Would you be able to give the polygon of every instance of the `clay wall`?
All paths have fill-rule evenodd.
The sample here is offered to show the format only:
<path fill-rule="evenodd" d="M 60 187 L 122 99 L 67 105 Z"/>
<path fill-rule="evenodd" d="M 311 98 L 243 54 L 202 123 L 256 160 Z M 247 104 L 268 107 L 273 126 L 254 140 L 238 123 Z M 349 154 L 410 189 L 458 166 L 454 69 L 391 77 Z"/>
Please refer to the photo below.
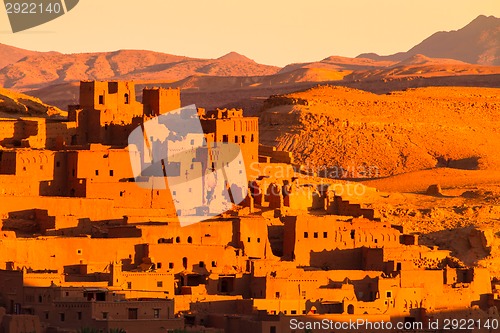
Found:
<path fill-rule="evenodd" d="M 205 245 L 188 245 L 163 243 L 161 244 L 148 244 L 148 254 L 152 261 L 160 271 L 167 271 L 176 274 L 187 270 L 206 274 L 210 272 L 222 273 L 226 267 L 232 267 L 230 266 L 240 267 L 244 265 L 245 261 L 237 255 L 236 251 L 232 249 L 228 249 L 223 246 Z"/>
<path fill-rule="evenodd" d="M 361 217 L 361 216 L 368 219 L 374 219 L 375 213 L 374 209 L 362 208 L 360 204 L 351 203 L 347 200 L 343 200 L 341 196 L 332 195 L 330 192 L 326 199 L 326 211 L 331 214 L 348 216 Z"/>
<path fill-rule="evenodd" d="M 34 333 L 42 333 L 42 326 L 41 328 L 39 317 L 30 315 L 0 315 L 1 327 L 1 332 L 12 333 L 27 333 L 25 332 Z"/>
<path fill-rule="evenodd" d="M 146 87 L 143 91 L 142 101 L 143 105 L 143 112 L 145 116 L 157 116 L 165 113 L 169 111 L 177 109 L 181 107 L 180 98 L 180 89 L 147 88 Z"/>
<path fill-rule="evenodd" d="M 163 243 L 191 245 L 207 245 L 222 246 L 231 245 L 235 239 L 233 223 L 237 223 L 238 219 L 229 220 L 209 221 L 205 221 L 193 224 L 183 227 L 177 222 L 168 222 L 168 225 L 159 226 L 149 225 L 136 225 L 141 229 L 144 238 L 151 240 L 151 243 Z"/>
<path fill-rule="evenodd" d="M 258 145 L 260 146 L 258 148 L 259 158 L 266 158 L 268 159 L 268 163 L 279 163 L 294 164 L 294 160 L 293 156 L 291 152 L 283 151 L 277 151 L 275 146 Z"/>
<path fill-rule="evenodd" d="M 95 183 L 100 182 L 118 182 L 122 179 L 133 178 L 133 174 L 130 163 L 130 156 L 128 150 L 118 149 L 107 149 L 103 146 L 98 145 L 90 147 L 92 150 L 86 150 L 72 151 L 67 154 L 72 155 L 77 155 L 72 157 L 72 159 L 76 159 L 77 163 L 76 168 L 69 171 L 75 174 L 75 177 L 81 179 L 85 178 Z"/>
<path fill-rule="evenodd" d="M 351 222 L 336 221 L 333 217 L 329 216 L 316 217 L 314 216 L 298 216 L 296 217 L 285 217 L 283 221 L 285 225 L 284 230 L 284 255 L 290 258 L 294 258 L 299 265 L 310 265 L 316 253 L 322 253 L 326 255 L 325 251 L 349 250 L 356 249 L 363 247 L 397 247 L 399 243 L 400 232 L 392 227 L 387 223 L 373 222 L 368 220 L 356 219 Z M 361 263 L 361 251 L 358 255 Z"/>
<path fill-rule="evenodd" d="M 11 314 L 15 313 L 20 314 L 20 305 L 24 303 L 23 282 L 23 276 L 22 271 L 3 270 L 7 267 L 4 261 L 1 266 L 0 275 L 0 295 L 2 298 L 6 309 L 6 313 Z"/>
<path fill-rule="evenodd" d="M 122 272 L 117 274 L 113 274 L 111 278 L 112 280 L 112 286 L 120 290 L 124 290 L 124 294 L 126 298 L 153 297 L 159 297 L 163 298 L 168 297 L 173 297 L 174 293 L 174 277 L 172 273 L 156 272 Z"/>
<path fill-rule="evenodd" d="M 20 146 L 20 141 L 25 138 L 24 133 L 24 122 L 14 119 L 0 118 L 0 145 L 6 146 L 9 145 L 14 145 L 17 140 Z"/>
<path fill-rule="evenodd" d="M 76 122 L 48 120 L 50 119 L 30 117 L 31 118 L 11 119 L 0 119 L 0 145 L 6 146 L 57 149 L 61 147 L 65 144 L 70 144 L 73 136 L 76 134 Z"/>
<path fill-rule="evenodd" d="M 252 297 L 256 298 L 277 299 L 313 300 L 322 299 L 333 300 L 342 299 L 346 297 L 351 298 L 366 299 L 370 299 L 370 291 L 376 293 L 377 279 L 381 276 L 382 272 L 355 270 L 337 270 L 323 271 L 319 270 L 309 271 L 298 268 L 283 269 L 282 271 L 275 271 L 264 263 L 259 263 L 263 268 L 267 268 L 268 272 L 263 276 L 260 274 L 254 276 L 251 283 Z"/>
<path fill-rule="evenodd" d="M 0 256 L 0 265 L 5 267 L 5 263 L 9 262 L 13 262 L 15 268 L 27 267 L 36 270 L 40 270 L 49 269 L 62 271 L 65 266 L 70 266 L 79 263 L 100 263 L 105 264 L 117 259 L 129 259 L 136 262 L 136 254 L 142 258 L 141 253 L 136 253 L 136 248 L 137 240 L 132 238 L 112 239 L 93 239 L 85 237 L 58 237 L 54 238 L 50 237 L 41 237 L 37 238 L 30 238 L 6 239 L 2 240 L 3 250 Z"/>
<path fill-rule="evenodd" d="M 239 230 L 241 243 L 244 249 L 244 253 L 249 257 L 256 258 L 264 258 L 272 256 L 272 252 L 270 246 L 268 238 L 268 232 L 266 220 L 258 218 L 242 218 L 240 221 L 240 225 Z"/>
<path fill-rule="evenodd" d="M 210 119 L 206 118 L 201 120 L 204 133 L 214 133 L 215 142 L 225 142 L 237 144 L 241 150 L 247 171 L 251 168 L 252 164 L 258 162 L 258 144 L 259 140 L 258 123 L 258 117 L 243 117 L 239 113 L 234 115 L 230 114 L 226 118 L 222 118 L 220 114 L 217 114 L 218 118 Z"/>

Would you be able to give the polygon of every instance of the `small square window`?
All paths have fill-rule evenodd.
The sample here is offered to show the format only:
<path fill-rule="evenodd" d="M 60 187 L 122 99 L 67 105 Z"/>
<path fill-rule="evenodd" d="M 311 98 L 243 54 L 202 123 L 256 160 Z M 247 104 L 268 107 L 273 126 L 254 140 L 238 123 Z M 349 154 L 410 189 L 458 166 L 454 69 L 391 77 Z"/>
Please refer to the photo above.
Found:
<path fill-rule="evenodd" d="M 132 289 L 132 282 L 127 282 L 127 287 L 128 289 Z"/>
<path fill-rule="evenodd" d="M 78 320 L 82 320 L 82 312 L 77 312 L 77 316 Z"/>
<path fill-rule="evenodd" d="M 202 261 L 199 262 L 199 267 L 202 268 L 206 267 L 205 266 L 204 262 Z"/>
<path fill-rule="evenodd" d="M 260 243 L 260 238 L 257 238 L 257 243 Z"/>
<path fill-rule="evenodd" d="M 216 261 L 212 261 L 211 264 L 212 267 L 217 267 L 217 265 Z"/>
<path fill-rule="evenodd" d="M 154 312 L 153 315 L 154 318 L 160 318 L 160 309 L 153 309 Z"/>
<path fill-rule="evenodd" d="M 158 288 L 162 288 L 163 286 L 163 282 L 161 281 L 157 281 L 157 286 Z"/>
<path fill-rule="evenodd" d="M 65 321 L 65 314 L 64 313 L 60 313 L 60 321 L 63 322 Z"/>
<path fill-rule="evenodd" d="M 162 268 L 162 263 L 160 262 L 158 262 L 156 266 L 159 270 L 160 269 Z"/>
<path fill-rule="evenodd" d="M 308 232 L 304 232 L 304 238 L 308 238 Z"/>
<path fill-rule="evenodd" d="M 328 232 L 323 232 L 323 238 L 328 238 Z"/>
<path fill-rule="evenodd" d="M 114 170 L 110 170 L 109 173 L 110 176 L 114 176 Z"/>
<path fill-rule="evenodd" d="M 95 175 L 98 176 L 99 174 L 99 170 L 95 170 Z"/>
<path fill-rule="evenodd" d="M 314 232 L 314 235 L 313 233 L 314 238 L 318 238 L 318 232 Z"/>
<path fill-rule="evenodd" d="M 108 317 L 108 312 L 102 312 L 102 317 L 103 319 L 107 319 Z"/>
<path fill-rule="evenodd" d="M 387 298 L 391 298 L 392 296 L 392 292 L 391 291 L 387 291 L 386 294 Z"/>
<path fill-rule="evenodd" d="M 195 142 L 194 139 L 191 139 L 190 142 L 191 145 L 194 145 Z"/>
<path fill-rule="evenodd" d="M 251 240 L 251 238 L 249 236 L 247 239 L 247 242 L 250 242 Z"/>
<path fill-rule="evenodd" d="M 56 167 L 60 167 L 60 162 L 58 161 L 56 161 Z"/>
<path fill-rule="evenodd" d="M 169 269 L 173 269 L 174 268 L 174 264 L 175 263 L 171 262 L 169 264 Z"/>

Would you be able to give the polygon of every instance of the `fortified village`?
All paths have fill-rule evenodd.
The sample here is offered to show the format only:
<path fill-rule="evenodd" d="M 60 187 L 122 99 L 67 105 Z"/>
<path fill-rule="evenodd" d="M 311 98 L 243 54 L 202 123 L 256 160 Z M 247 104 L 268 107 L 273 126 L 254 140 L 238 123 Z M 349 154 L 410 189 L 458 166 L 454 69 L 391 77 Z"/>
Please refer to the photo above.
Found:
<path fill-rule="evenodd" d="M 141 103 L 137 102 L 133 82 L 85 82 L 80 85 L 80 105 L 70 105 L 68 119 L 62 120 L 29 117 L 0 120 L 0 285 L 0 333 L 67 333 L 94 329 L 98 332 L 185 332 L 276 333 L 319 331 L 309 329 L 306 323 L 332 323 L 325 332 L 341 332 L 334 324 L 351 321 L 386 322 L 406 332 L 419 331 L 411 325 L 453 318 L 467 319 L 468 332 L 494 332 L 477 323 L 499 318 L 500 294 L 486 269 L 466 267 L 445 250 L 419 245 L 418 236 L 381 220 L 375 211 L 363 205 L 363 195 L 353 195 L 353 183 L 304 175 L 295 166 L 290 154 L 259 145 L 258 117 L 243 117 L 243 111 L 234 109 L 196 110 L 204 133 L 186 134 L 192 145 L 182 159 L 162 161 L 162 167 L 175 177 L 187 178 L 195 172 L 199 175 L 226 167 L 215 152 L 225 144 L 240 147 L 243 163 L 231 164 L 232 172 L 245 173 L 248 193 L 240 191 L 243 197 L 222 214 L 211 214 L 210 199 L 221 195 L 226 188 L 215 188 L 202 179 L 178 186 L 180 193 L 168 187 L 158 189 L 134 174 L 128 140 L 130 133 L 150 120 L 180 108 L 180 90 L 145 87 Z M 207 215 L 202 222 L 181 227 L 180 217 Z M 190 209 L 179 209 L 177 197 L 188 198 Z M 367 325 L 355 332 L 380 332 L 385 330 Z M 168 144 L 165 156 L 179 148 Z M 377 191 L 364 186 L 363 192 Z"/>

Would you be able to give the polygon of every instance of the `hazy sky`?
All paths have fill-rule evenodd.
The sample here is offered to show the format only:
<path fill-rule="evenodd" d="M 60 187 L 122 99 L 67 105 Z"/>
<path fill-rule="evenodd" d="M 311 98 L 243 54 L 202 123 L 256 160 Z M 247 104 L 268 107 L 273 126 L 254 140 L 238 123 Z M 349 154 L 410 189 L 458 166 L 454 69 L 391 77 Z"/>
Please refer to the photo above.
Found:
<path fill-rule="evenodd" d="M 104 51 L 123 49 L 144 49 L 194 57 L 215 58 L 231 51 L 237 51 L 263 64 L 284 65 L 289 63 L 320 60 L 331 55 L 339 55 L 352 57 L 364 52 L 375 52 L 379 54 L 388 54 L 407 50 L 433 33 L 438 31 L 459 29 L 481 14 L 500 17 L 500 0 L 294 0 L 283 1 L 279 0 L 177 0 L 81 0 L 74 9 L 58 19 L 24 32 L 12 34 L 5 10 L 0 10 L 0 43 L 41 51 L 53 50 L 66 53 Z"/>

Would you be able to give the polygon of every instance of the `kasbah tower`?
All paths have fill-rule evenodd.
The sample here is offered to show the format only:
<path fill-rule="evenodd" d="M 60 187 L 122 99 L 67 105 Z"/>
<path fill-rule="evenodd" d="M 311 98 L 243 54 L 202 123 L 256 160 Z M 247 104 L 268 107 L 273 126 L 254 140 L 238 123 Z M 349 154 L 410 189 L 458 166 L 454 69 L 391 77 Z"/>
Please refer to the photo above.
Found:
<path fill-rule="evenodd" d="M 134 82 L 81 81 L 79 105 L 70 105 L 67 119 L 57 120 L 32 117 L 0 120 L 0 219 L 2 226 L 0 237 L 0 320 L 2 332 L 81 332 L 85 331 L 174 332 L 288 333 L 303 331 L 294 329 L 290 322 L 337 323 L 352 321 L 386 322 L 386 332 L 409 323 L 427 323 L 452 317 L 480 320 L 498 319 L 499 293 L 492 285 L 487 269 L 465 267 L 446 250 L 419 245 L 419 237 L 380 219 L 378 212 L 366 205 L 366 199 L 376 189 L 301 173 L 290 154 L 259 144 L 258 117 L 245 117 L 241 109 L 195 110 L 204 133 L 182 133 L 189 143 L 186 158 L 161 160 L 163 188 L 155 187 L 146 174 L 134 175 L 128 139 L 130 134 L 150 121 L 181 108 L 180 89 L 144 88 L 141 103 L 137 102 Z M 243 200 L 233 200 L 236 194 L 228 178 L 217 188 L 201 178 L 178 190 L 170 189 L 177 180 L 209 173 L 228 165 L 216 152 L 227 145 L 238 146 L 243 161 L 231 169 L 243 175 L 248 191 L 240 191 Z M 210 200 L 230 192 L 230 208 L 211 215 Z M 179 209 L 178 191 L 190 192 L 188 204 Z M 201 222 L 181 227 L 181 219 L 201 216 Z M 355 332 L 381 332 L 385 329 L 365 325 Z M 169 141 L 162 148 L 167 152 L 179 148 Z"/>

